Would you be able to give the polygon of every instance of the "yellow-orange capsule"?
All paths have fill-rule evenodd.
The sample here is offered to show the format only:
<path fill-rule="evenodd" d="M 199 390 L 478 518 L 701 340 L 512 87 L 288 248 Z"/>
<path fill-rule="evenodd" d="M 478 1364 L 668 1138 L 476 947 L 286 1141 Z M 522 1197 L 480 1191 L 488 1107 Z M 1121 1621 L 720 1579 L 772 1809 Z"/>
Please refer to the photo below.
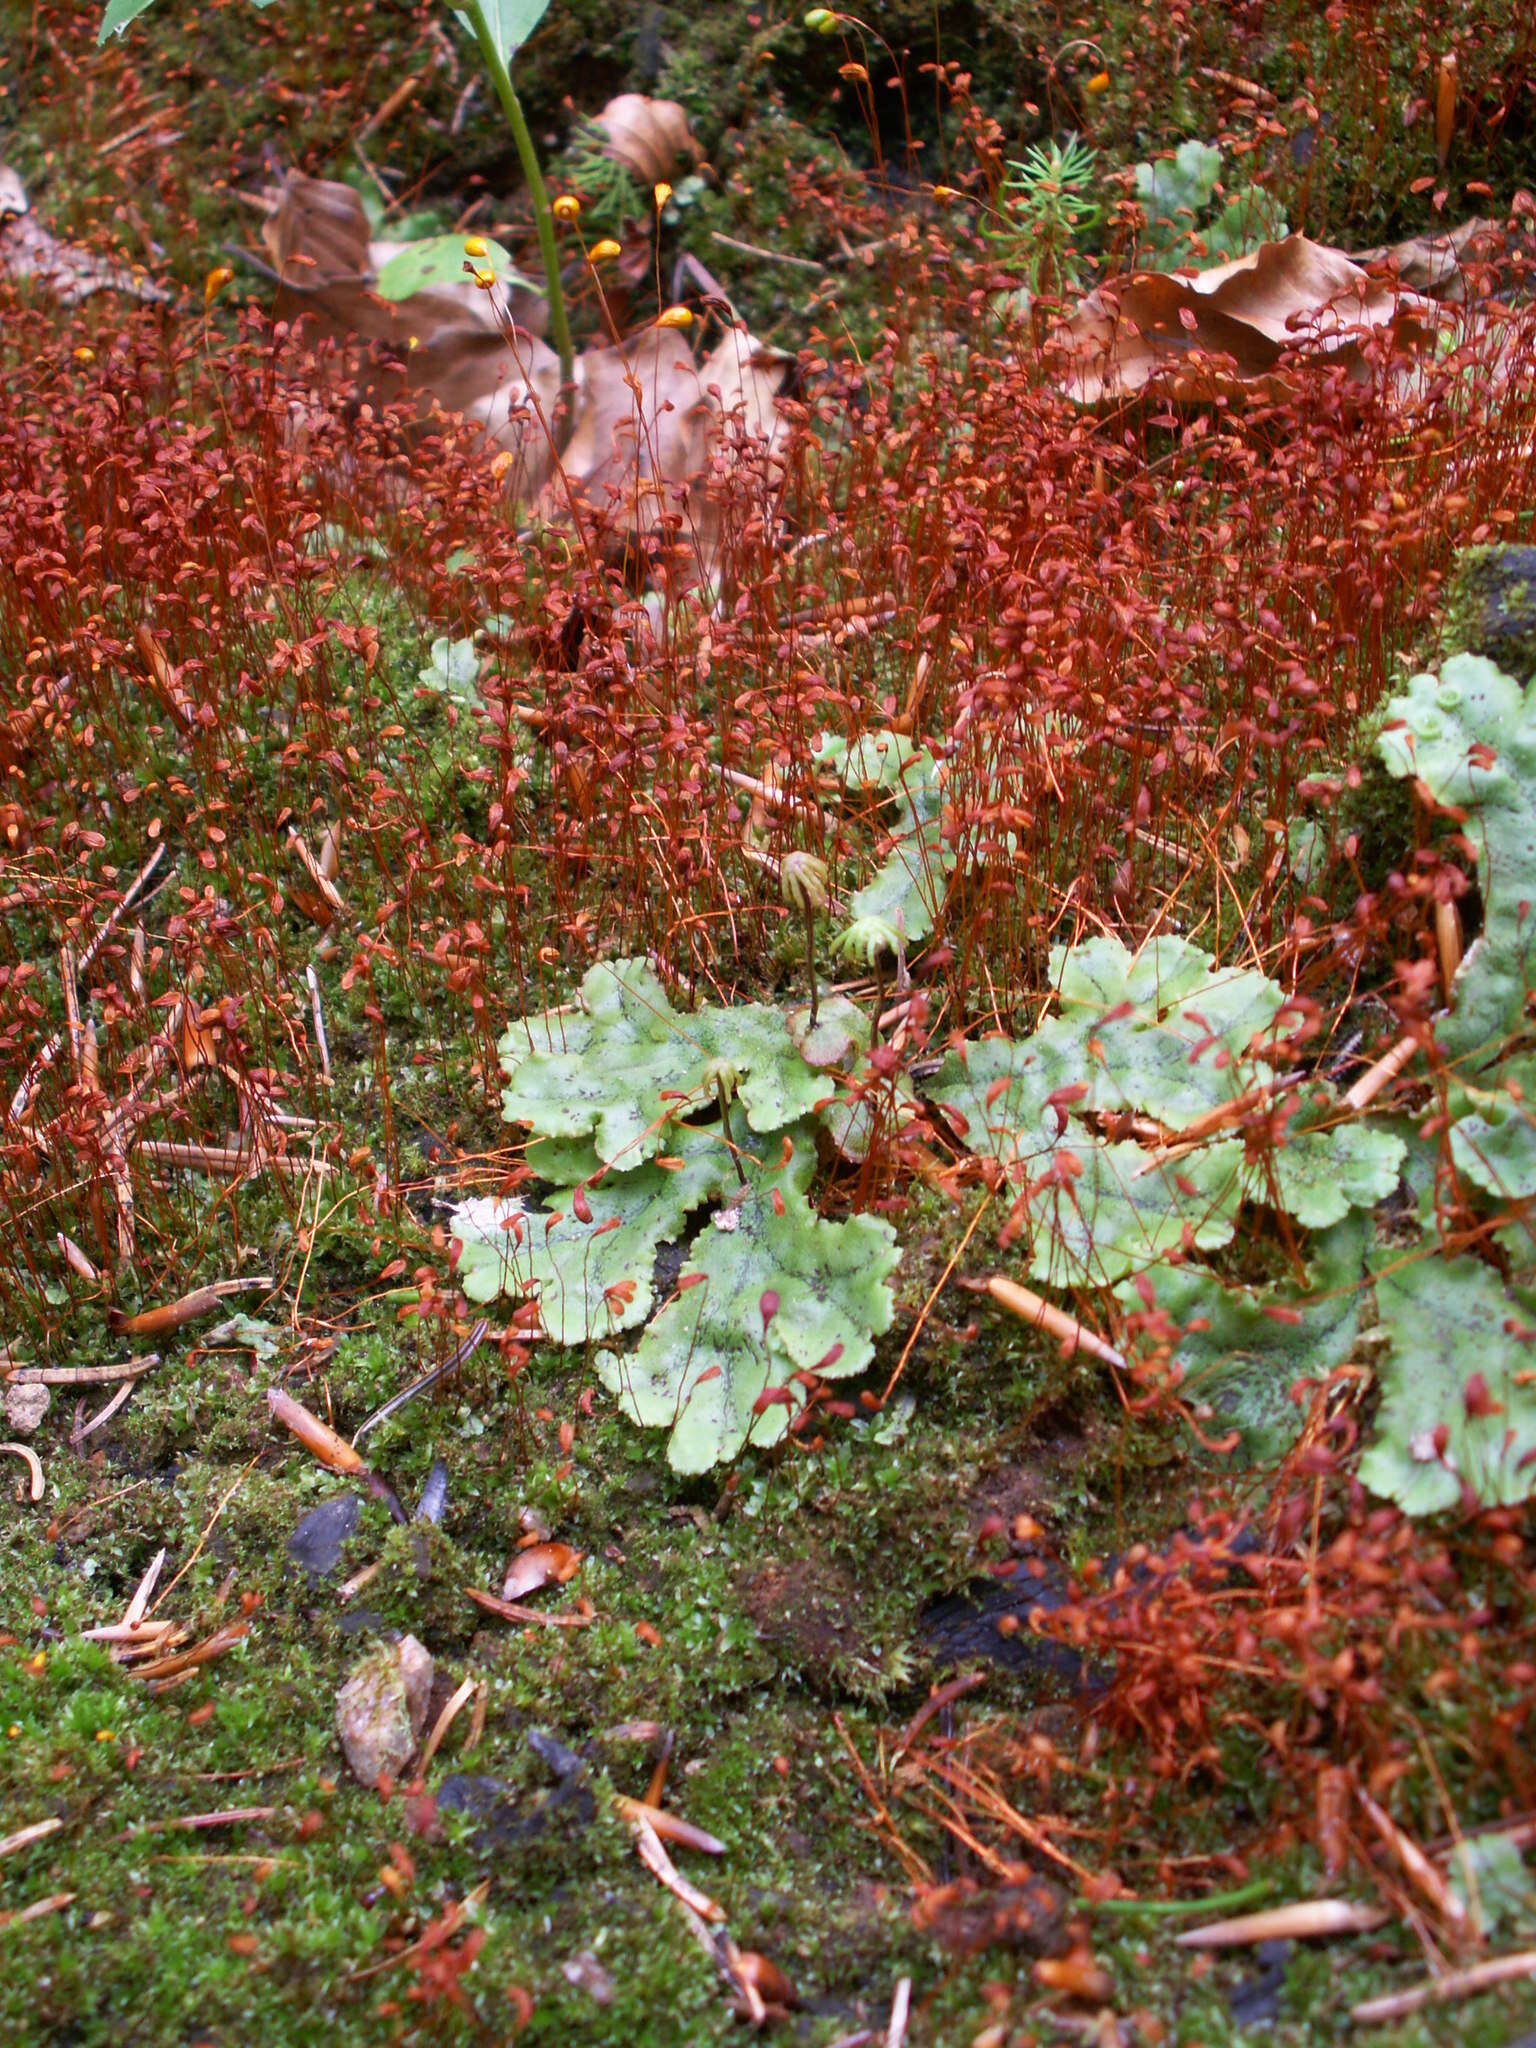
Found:
<path fill-rule="evenodd" d="M 934 200 L 943 203 L 958 198 L 960 195 L 957 189 L 945 184 L 936 184 L 932 189 L 932 196 Z"/>
<path fill-rule="evenodd" d="M 686 329 L 693 324 L 694 316 L 691 310 L 682 306 L 672 306 L 663 311 L 658 317 L 656 324 L 659 328 L 674 329 Z"/>
<path fill-rule="evenodd" d="M 475 265 L 473 272 L 473 280 L 477 287 L 483 290 L 490 290 L 495 287 L 496 279 L 494 270 L 488 265 Z"/>
<path fill-rule="evenodd" d="M 465 239 L 463 246 L 466 257 L 473 259 L 485 258 L 489 254 L 487 242 L 481 236 L 470 236 Z"/>
<path fill-rule="evenodd" d="M 73 360 L 83 365 L 89 365 L 94 363 L 96 359 L 95 351 L 87 346 L 80 346 L 72 351 Z"/>
<path fill-rule="evenodd" d="M 662 181 L 655 184 L 653 191 L 654 202 L 658 213 L 662 210 L 672 195 L 674 189 L 670 183 Z"/>
<path fill-rule="evenodd" d="M 594 244 L 588 252 L 589 260 L 594 263 L 614 260 L 622 254 L 620 244 L 612 239 L 606 238 Z"/>
<path fill-rule="evenodd" d="M 552 211 L 555 219 L 567 223 L 573 223 L 579 219 L 581 211 L 581 202 L 576 196 L 567 194 L 559 197 L 553 202 Z"/>
<path fill-rule="evenodd" d="M 230 266 L 221 265 L 210 270 L 205 279 L 204 296 L 205 309 L 210 306 L 215 298 L 232 280 L 234 273 Z"/>
<path fill-rule="evenodd" d="M 1100 95 L 1108 91 L 1111 81 L 1109 71 L 1102 70 L 1089 78 L 1086 83 L 1086 91 L 1091 95 Z"/>

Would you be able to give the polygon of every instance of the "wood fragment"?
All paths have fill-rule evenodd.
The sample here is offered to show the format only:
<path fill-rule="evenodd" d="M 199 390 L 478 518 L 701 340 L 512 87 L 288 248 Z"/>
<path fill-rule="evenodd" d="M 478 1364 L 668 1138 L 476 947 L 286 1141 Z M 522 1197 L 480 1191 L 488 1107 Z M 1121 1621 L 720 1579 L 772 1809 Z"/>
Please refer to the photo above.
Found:
<path fill-rule="evenodd" d="M 64 1825 L 64 1821 L 55 1815 L 24 1827 L 0 1839 L 0 1861 L 60 1831 Z"/>
<path fill-rule="evenodd" d="M 1419 1042 L 1411 1033 L 1401 1038 L 1383 1055 L 1366 1070 L 1344 1095 L 1343 1102 L 1348 1109 L 1358 1112 L 1366 1108 L 1386 1086 L 1400 1074 L 1412 1058 Z"/>
<path fill-rule="evenodd" d="M 78 1387 L 111 1384 L 127 1379 L 136 1379 L 160 1363 L 160 1354 L 151 1353 L 116 1365 L 93 1367 L 15 1367 L 1 1375 L 7 1384 L 33 1384 L 64 1387 Z"/>
<path fill-rule="evenodd" d="M 1177 1945 L 1195 1950 L 1255 1945 L 1266 1941 L 1308 1939 L 1373 1931 L 1388 1922 L 1391 1914 L 1377 1906 L 1348 1900 L 1318 1899 L 1302 1901 L 1213 1922 L 1181 1933 L 1176 1938 Z"/>
<path fill-rule="evenodd" d="M 243 1293 L 270 1291 L 276 1283 L 272 1275 L 262 1275 L 244 1279 L 223 1280 L 197 1289 L 171 1302 L 130 1317 L 109 1310 L 108 1319 L 114 1328 L 126 1334 L 152 1336 L 168 1334 L 217 1312 L 226 1299 Z"/>
<path fill-rule="evenodd" d="M 1437 899 L 1434 905 L 1434 928 L 1442 991 L 1447 1004 L 1452 1000 L 1454 978 L 1462 960 L 1462 941 L 1459 915 L 1455 904 L 1448 899 L 1443 901 Z"/>
<path fill-rule="evenodd" d="M 1403 1992 L 1381 1996 L 1353 2007 L 1350 2017 L 1358 2023 L 1367 2024 L 1406 2016 L 1431 2005 L 1453 2002 L 1501 1984 L 1536 1975 L 1536 1949 L 1486 1961 L 1464 1969 L 1446 1973 Z"/>
<path fill-rule="evenodd" d="M 1122 1355 L 1078 1320 L 1046 1301 L 1031 1290 L 1001 1276 L 994 1276 L 987 1281 L 987 1291 L 1000 1305 L 1032 1326 L 1041 1328 L 1058 1340 L 1069 1353 L 1082 1349 L 1104 1364 L 1123 1371 L 1128 1368 Z"/>
<path fill-rule="evenodd" d="M 75 1274 L 89 1284 L 100 1284 L 100 1272 L 76 1243 L 62 1231 L 56 1234 L 56 1242 L 66 1263 Z"/>
<path fill-rule="evenodd" d="M 268 1388 L 267 1397 L 273 1418 L 289 1430 L 306 1450 L 327 1468 L 339 1473 L 358 1475 L 368 1472 L 366 1460 L 338 1434 L 295 1399 L 278 1388 Z"/>

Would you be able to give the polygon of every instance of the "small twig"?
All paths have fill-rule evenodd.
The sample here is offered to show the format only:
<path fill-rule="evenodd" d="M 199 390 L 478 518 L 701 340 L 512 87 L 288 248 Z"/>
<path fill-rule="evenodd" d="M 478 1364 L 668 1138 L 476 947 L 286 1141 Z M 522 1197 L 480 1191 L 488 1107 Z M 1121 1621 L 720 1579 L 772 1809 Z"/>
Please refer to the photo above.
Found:
<path fill-rule="evenodd" d="M 724 1909 L 680 1874 L 668 1855 L 650 1819 L 641 1813 L 630 1816 L 640 1859 L 663 1886 L 706 1922 L 721 1922 L 725 1919 Z"/>
<path fill-rule="evenodd" d="M 756 246 L 725 234 L 717 230 L 711 230 L 711 239 L 717 244 L 737 252 L 770 262 L 819 275 L 825 275 L 826 266 L 818 261 Z"/>
<path fill-rule="evenodd" d="M 359 139 L 364 139 L 384 125 L 409 102 L 422 83 L 420 74 L 410 74 L 395 87 L 359 131 Z"/>
<path fill-rule="evenodd" d="M 903 1977 L 898 1981 L 893 1998 L 890 2019 L 886 2039 L 886 2048 L 902 2048 L 906 2033 L 911 1999 L 912 1981 L 910 1977 Z"/>
<path fill-rule="evenodd" d="M 320 985 L 312 964 L 306 967 L 306 979 L 310 994 L 317 1046 L 321 1062 L 321 1079 L 324 1086 L 331 1086 L 332 1076 L 329 1049 L 322 1007 Z"/>
<path fill-rule="evenodd" d="M 1354 2007 L 1350 2016 L 1355 2022 L 1366 2024 L 1403 2017 L 1434 2004 L 1447 2003 L 1505 1983 L 1536 1975 L 1536 1949 L 1494 1959 L 1437 1977 L 1401 1993 L 1384 1995 Z"/>
<path fill-rule="evenodd" d="M 260 1806 L 243 1809 L 228 1809 L 205 1813 L 179 1816 L 145 1822 L 134 1828 L 125 1829 L 116 1839 L 122 1841 L 165 1832 L 192 1832 L 273 1819 L 279 1810 L 273 1806 Z"/>
<path fill-rule="evenodd" d="M 477 1589 L 466 1587 L 464 1593 L 481 1610 L 498 1617 L 521 1624 L 560 1628 L 583 1627 L 590 1625 L 596 1619 L 595 1615 L 579 1611 L 545 1612 L 520 1603 L 505 1600 Z"/>
<path fill-rule="evenodd" d="M 473 1327 L 465 1339 L 448 1358 L 392 1397 L 366 1419 L 354 1434 L 352 1444 L 354 1449 L 364 1436 L 420 1395 L 436 1385 L 467 1362 L 484 1342 L 489 1330 L 489 1320 L 481 1318 Z"/>
<path fill-rule="evenodd" d="M 981 1203 L 942 1273 L 927 1298 L 881 1396 L 881 1408 L 887 1404 L 901 1376 L 935 1303 L 954 1270 L 993 1199 L 990 1192 Z"/>
<path fill-rule="evenodd" d="M 73 1892 L 61 1892 L 36 1902 L 24 1908 L 0 1912 L 0 1931 L 35 1921 L 69 1906 L 78 1895 Z"/>
<path fill-rule="evenodd" d="M 7 1384 L 71 1387 L 114 1384 L 125 1379 L 133 1380 L 160 1363 L 160 1354 L 150 1354 L 115 1365 L 88 1367 L 17 1367 L 0 1375 Z"/>
<path fill-rule="evenodd" d="M 90 1420 L 74 1431 L 71 1436 L 71 1446 L 78 1449 L 85 1439 L 107 1423 L 132 1395 L 137 1383 L 136 1378 L 125 1381 Z"/>

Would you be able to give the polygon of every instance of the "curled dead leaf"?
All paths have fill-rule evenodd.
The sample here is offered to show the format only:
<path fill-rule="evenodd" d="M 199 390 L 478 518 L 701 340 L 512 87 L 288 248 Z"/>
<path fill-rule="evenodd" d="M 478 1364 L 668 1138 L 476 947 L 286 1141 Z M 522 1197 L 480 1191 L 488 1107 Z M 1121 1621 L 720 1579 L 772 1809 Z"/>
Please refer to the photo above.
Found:
<path fill-rule="evenodd" d="M 520 1601 L 550 1585 L 566 1585 L 580 1568 L 585 1554 L 561 1542 L 543 1542 L 522 1551 L 512 1560 L 504 1579 L 501 1596 L 506 1601 Z"/>
<path fill-rule="evenodd" d="M 680 170 L 693 170 L 703 161 L 703 151 L 692 134 L 686 110 L 677 102 L 629 92 L 609 101 L 592 124 L 604 133 L 606 152 L 642 185 L 651 186 L 671 178 Z"/>
<path fill-rule="evenodd" d="M 755 1991 L 771 2015 L 798 2009 L 801 2002 L 794 1986 L 787 1976 L 771 1959 L 755 1951 L 737 1950 L 734 1960 L 736 1975 Z"/>
<path fill-rule="evenodd" d="M 0 277 L 37 283 L 65 306 L 75 305 L 101 291 L 114 291 L 144 303 L 168 303 L 170 294 L 150 281 L 142 269 L 131 268 L 55 237 L 35 218 L 21 180 L 10 166 L 0 162 Z"/>
<path fill-rule="evenodd" d="M 1194 276 L 1143 272 L 1110 281 L 1088 295 L 1052 337 L 1059 385 L 1085 406 L 1121 401 L 1155 384 L 1180 401 L 1198 402 L 1257 388 L 1279 395 L 1286 387 L 1282 358 L 1313 358 L 1365 374 L 1363 344 L 1383 329 L 1403 348 L 1418 348 L 1436 332 L 1443 318 L 1432 300 L 1367 271 L 1343 252 L 1296 235 Z"/>

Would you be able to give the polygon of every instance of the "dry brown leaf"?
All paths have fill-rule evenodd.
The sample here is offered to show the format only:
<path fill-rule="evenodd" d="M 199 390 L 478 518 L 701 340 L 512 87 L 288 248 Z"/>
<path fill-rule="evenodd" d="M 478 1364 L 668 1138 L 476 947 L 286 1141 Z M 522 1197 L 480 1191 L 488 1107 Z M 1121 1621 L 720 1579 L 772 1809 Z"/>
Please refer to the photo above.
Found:
<path fill-rule="evenodd" d="M 1487 260 L 1504 243 L 1503 231 L 1494 220 L 1474 216 L 1445 234 L 1416 236 L 1393 245 L 1383 245 L 1354 253 L 1352 260 L 1362 266 L 1385 269 L 1404 287 L 1442 303 L 1464 303 L 1469 296 L 1466 264 Z"/>
<path fill-rule="evenodd" d="M 706 579 L 714 568 L 721 532 L 721 498 L 705 479 L 716 453 L 736 430 L 751 440 L 770 463 L 783 429 L 774 402 L 787 380 L 792 361 L 741 330 L 728 330 L 710 353 L 697 362 L 678 330 L 653 328 L 637 341 L 583 355 L 576 365 L 576 414 L 572 434 L 560 460 L 564 478 L 547 486 L 541 510 L 554 522 L 569 514 L 566 483 L 622 538 L 647 532 L 667 513 L 684 512 L 683 565 Z"/>
<path fill-rule="evenodd" d="M 35 218 L 22 182 L 9 165 L 0 164 L 0 275 L 16 281 L 36 281 L 64 305 L 76 305 L 99 291 L 112 290 L 146 303 L 167 303 L 171 294 L 152 283 L 141 269 L 133 269 L 56 238 Z"/>
<path fill-rule="evenodd" d="M 510 1564 L 504 1579 L 501 1596 L 504 1601 L 520 1601 L 548 1586 L 567 1584 L 580 1568 L 584 1554 L 561 1542 L 545 1542 L 533 1546 L 519 1553 Z"/>
<path fill-rule="evenodd" d="M 559 360 L 538 335 L 546 314 L 539 295 L 518 291 L 503 295 L 516 325 L 514 342 L 506 340 L 489 298 L 468 280 L 390 302 L 372 288 L 379 268 L 406 245 L 371 241 L 360 196 L 348 186 L 289 173 L 261 232 L 279 279 L 278 317 L 306 321 L 306 331 L 327 339 L 381 344 L 394 354 L 395 369 L 358 358 L 359 395 L 377 404 L 413 397 L 424 416 L 435 406 L 479 425 L 496 448 L 515 457 L 503 485 L 513 499 L 532 500 L 552 470 L 552 452 L 544 421 L 552 421 L 559 392 Z"/>
<path fill-rule="evenodd" d="M 1078 402 L 1093 405 L 1132 398 L 1153 382 L 1179 400 L 1199 401 L 1258 387 L 1283 390 L 1282 357 L 1302 356 L 1358 368 L 1362 345 L 1371 335 L 1390 328 L 1397 342 L 1416 346 L 1438 327 L 1441 317 L 1434 301 L 1366 271 L 1343 252 L 1296 235 L 1194 276 L 1142 273 L 1111 281 L 1087 296 L 1051 339 L 1059 357 L 1058 381 Z"/>
<path fill-rule="evenodd" d="M 680 171 L 694 170 L 703 160 L 703 151 L 692 134 L 686 110 L 677 102 L 632 92 L 610 100 L 592 123 L 604 133 L 606 152 L 644 186 L 670 180 Z"/>
<path fill-rule="evenodd" d="M 780 2014 L 799 2008 L 801 2002 L 792 1981 L 772 1960 L 758 1952 L 738 1949 L 735 1956 L 735 1967 L 737 1976 L 752 1987 L 770 2014 Z"/>

